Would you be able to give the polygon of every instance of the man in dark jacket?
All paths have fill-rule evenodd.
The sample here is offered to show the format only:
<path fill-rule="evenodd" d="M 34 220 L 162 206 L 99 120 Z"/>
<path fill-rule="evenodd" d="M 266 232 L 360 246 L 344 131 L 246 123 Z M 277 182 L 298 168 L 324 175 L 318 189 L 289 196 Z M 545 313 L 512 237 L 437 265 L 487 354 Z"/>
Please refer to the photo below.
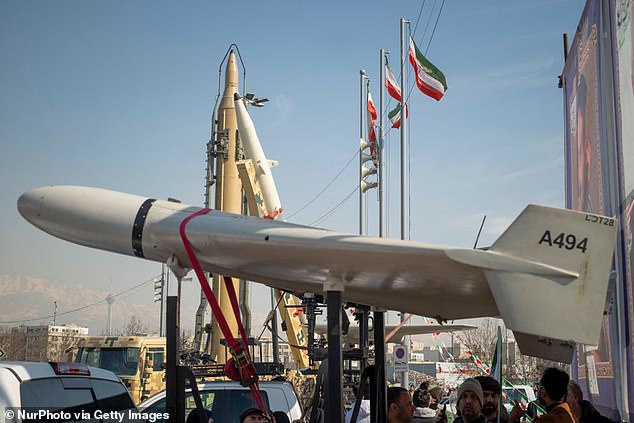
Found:
<path fill-rule="evenodd" d="M 566 400 L 577 423 L 612 423 L 612 421 L 599 413 L 589 401 L 583 399 L 583 393 L 579 384 L 571 380 L 568 385 L 568 391 Z"/>
<path fill-rule="evenodd" d="M 569 377 L 566 372 L 556 368 L 548 368 L 544 372 L 540 381 L 540 387 L 538 393 L 540 404 L 545 407 L 547 413 L 535 419 L 534 423 L 576 423 L 568 405 L 565 401 L 569 381 Z M 508 423 L 519 423 L 524 412 L 518 404 L 516 404 L 509 417 Z"/>

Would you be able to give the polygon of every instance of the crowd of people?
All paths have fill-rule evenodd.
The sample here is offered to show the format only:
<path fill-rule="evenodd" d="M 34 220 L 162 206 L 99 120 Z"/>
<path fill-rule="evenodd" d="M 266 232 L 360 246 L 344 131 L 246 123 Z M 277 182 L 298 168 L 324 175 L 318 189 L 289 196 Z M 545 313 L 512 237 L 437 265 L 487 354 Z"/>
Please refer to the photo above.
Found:
<path fill-rule="evenodd" d="M 433 382 L 423 382 L 416 390 L 411 387 L 409 391 L 402 387 L 388 387 L 387 392 L 387 423 L 519 423 L 524 419 L 536 423 L 612 423 L 612 421 L 598 412 L 589 401 L 584 400 L 582 391 L 579 385 L 570 379 L 566 372 L 557 368 L 547 368 L 540 379 L 537 397 L 537 404 L 531 403 L 523 407 L 517 402 L 509 414 L 501 402 L 502 388 L 499 382 L 490 376 L 479 376 L 464 380 L 457 390 L 456 397 L 456 412 L 452 422 L 448 418 L 447 404 L 440 405 L 443 394 L 442 388 Z M 262 422 L 289 423 L 289 417 L 283 412 L 275 412 L 268 416 L 257 408 L 248 408 L 239 415 L 239 423 L 257 423 Z M 356 423 L 370 423 L 370 401 L 363 398 Z M 188 418 L 188 423 L 214 423 L 210 416 L 196 416 L 195 409 Z M 346 416 L 345 422 L 350 423 L 351 411 Z"/>
<path fill-rule="evenodd" d="M 570 379 L 566 372 L 557 368 L 547 368 L 540 379 L 537 403 L 544 412 L 539 415 L 537 404 L 531 403 L 526 408 L 516 403 L 509 414 L 501 403 L 502 390 L 499 382 L 488 376 L 481 376 L 466 379 L 457 390 L 456 414 L 452 423 L 520 423 L 524 417 L 535 423 L 612 423 L 609 419 L 598 412 L 589 401 L 583 399 L 583 394 L 579 385 Z M 439 407 L 442 390 L 431 383 L 425 382 L 412 393 L 402 387 L 390 387 L 387 394 L 388 412 L 388 423 L 448 423 L 446 404 Z"/>

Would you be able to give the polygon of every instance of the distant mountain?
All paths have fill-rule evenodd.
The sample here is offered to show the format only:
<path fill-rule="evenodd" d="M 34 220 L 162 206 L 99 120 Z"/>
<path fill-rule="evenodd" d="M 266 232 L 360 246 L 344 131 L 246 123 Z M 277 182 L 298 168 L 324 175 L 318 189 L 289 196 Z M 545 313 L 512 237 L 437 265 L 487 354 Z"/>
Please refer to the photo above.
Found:
<path fill-rule="evenodd" d="M 49 324 L 53 323 L 54 303 L 57 303 L 56 324 L 72 323 L 81 326 L 88 327 L 90 335 L 99 335 L 103 333 L 107 325 L 107 305 L 105 298 L 109 295 L 107 291 L 88 289 L 84 286 L 73 284 L 55 282 L 23 276 L 0 275 L 0 325 L 9 326 Z M 158 331 L 158 305 L 138 304 L 132 304 L 124 298 L 117 297 L 113 305 L 112 320 L 113 331 L 122 327 L 134 316 L 140 317 L 143 323 L 151 331 Z"/>
<path fill-rule="evenodd" d="M 32 325 L 49 324 L 53 323 L 54 302 L 57 302 L 56 324 L 70 323 L 89 328 L 89 335 L 102 335 L 107 325 L 107 304 L 105 300 L 109 292 L 87 288 L 82 285 L 58 282 L 25 276 L 0 275 L 0 326 L 11 327 L 22 325 Z M 112 327 L 114 331 L 123 327 L 133 315 L 139 317 L 151 333 L 159 333 L 159 307 L 157 303 L 143 304 L 133 302 L 128 293 L 115 298 L 112 310 Z M 269 289 L 259 284 L 251 284 L 252 336 L 258 336 L 262 330 L 262 324 L 270 310 Z M 181 317 L 181 330 L 193 333 L 195 316 L 200 296 L 200 289 L 197 284 L 185 283 L 182 290 Z M 151 300 L 152 284 L 148 283 L 141 293 L 131 296 L 137 298 L 142 295 Z M 209 322 L 211 307 L 207 306 L 205 322 Z"/>

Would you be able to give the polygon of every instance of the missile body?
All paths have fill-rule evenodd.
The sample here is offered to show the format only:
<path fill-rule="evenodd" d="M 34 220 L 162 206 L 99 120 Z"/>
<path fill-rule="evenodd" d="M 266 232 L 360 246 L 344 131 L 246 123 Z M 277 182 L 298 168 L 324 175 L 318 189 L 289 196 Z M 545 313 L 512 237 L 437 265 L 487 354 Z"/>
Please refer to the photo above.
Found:
<path fill-rule="evenodd" d="M 254 281 L 291 292 L 323 292 L 324 285 L 333 274 L 347 281 L 343 300 L 419 314 L 423 308 L 443 317 L 446 310 L 450 310 L 452 319 L 497 314 L 497 308 L 489 290 L 477 288 L 486 285 L 484 274 L 470 266 L 454 262 L 445 253 L 445 249 L 407 241 L 364 237 L 275 220 L 264 219 L 213 210 L 191 220 L 186 229 L 186 234 L 204 270 L 217 274 Z M 18 201 L 18 209 L 25 219 L 42 230 L 65 240 L 82 245 L 164 263 L 172 254 L 183 267 L 192 267 L 179 234 L 180 223 L 187 217 L 201 209 L 194 206 L 95 188 L 72 186 L 55 186 L 35 189 L 22 195 Z M 460 288 L 451 295 L 438 297 L 431 295 L 428 302 L 422 292 L 442 292 L 455 278 Z M 455 301 L 469 302 L 470 308 L 455 307 Z M 387 250 L 394 252 L 389 261 L 382 258 Z"/>
<path fill-rule="evenodd" d="M 225 70 L 225 86 L 221 102 L 218 111 L 218 125 L 217 130 L 221 143 L 216 166 L 219 182 L 216 188 L 215 209 L 236 213 L 241 213 L 241 183 L 236 165 L 236 133 L 237 129 L 236 114 L 234 103 L 234 96 L 237 92 L 238 84 L 238 69 L 235 54 L 231 50 Z"/>
<path fill-rule="evenodd" d="M 218 111 L 217 136 L 220 142 L 216 163 L 217 175 L 217 180 L 215 196 L 215 209 L 237 214 L 241 213 L 242 203 L 242 186 L 236 164 L 236 139 L 237 129 L 236 116 L 233 97 L 238 91 L 238 69 L 235 53 L 231 51 L 228 58 L 225 70 L 225 85 Z M 237 333 L 238 325 L 231 308 L 231 302 L 224 283 L 220 283 L 218 274 L 213 274 L 213 289 L 217 296 L 221 308 L 226 318 L 232 333 Z M 212 321 L 212 337 L 209 352 L 215 358 L 218 363 L 224 363 L 226 359 L 225 354 L 225 349 L 219 347 L 222 336 L 215 317 Z M 234 290 L 238 293 L 238 280 L 232 280 Z M 201 293 L 201 305 L 204 300 Z"/>
<path fill-rule="evenodd" d="M 415 314 L 433 316 L 439 321 L 500 315 L 529 354 L 567 362 L 572 356 L 572 341 L 595 345 L 599 338 L 618 225 L 616 219 L 582 212 L 529 205 L 488 250 L 475 250 L 348 234 L 272 220 L 215 211 L 192 218 L 187 225 L 185 233 L 204 271 L 258 282 L 294 293 L 309 292 L 318 293 L 331 289 L 343 289 L 342 300 Z M 182 267 L 192 267 L 179 232 L 182 221 L 201 209 L 193 206 L 87 187 L 60 186 L 35 189 L 22 195 L 18 201 L 18 209 L 24 218 L 43 231 L 77 244 L 161 262 L 174 255 Z M 554 238 L 560 232 L 567 235 L 566 246 L 560 246 Z M 562 313 L 571 318 L 561 320 Z"/>
<path fill-rule="evenodd" d="M 237 125 L 246 158 L 251 159 L 254 163 L 256 172 L 256 178 L 259 182 L 262 193 L 264 205 L 267 212 L 263 217 L 266 218 L 278 218 L 282 211 L 281 204 L 276 186 L 272 175 L 270 162 L 266 158 L 254 126 L 243 101 L 238 94 L 234 94 Z"/>

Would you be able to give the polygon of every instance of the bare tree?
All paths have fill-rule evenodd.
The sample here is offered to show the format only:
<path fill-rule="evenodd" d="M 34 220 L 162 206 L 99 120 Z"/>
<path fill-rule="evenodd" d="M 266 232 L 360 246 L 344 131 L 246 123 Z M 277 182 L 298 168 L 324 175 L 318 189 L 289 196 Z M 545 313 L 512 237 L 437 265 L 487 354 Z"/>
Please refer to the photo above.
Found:
<path fill-rule="evenodd" d="M 143 323 L 141 318 L 136 315 L 132 315 L 123 328 L 117 331 L 117 335 L 121 336 L 132 335 L 138 335 L 147 334 L 148 330 L 148 326 Z"/>
<path fill-rule="evenodd" d="M 475 353 L 481 360 L 490 364 L 492 360 L 497 338 L 497 329 L 498 325 L 503 324 L 499 319 L 486 318 L 480 320 L 477 327 L 479 328 L 463 332 L 461 338 L 469 349 Z"/>

